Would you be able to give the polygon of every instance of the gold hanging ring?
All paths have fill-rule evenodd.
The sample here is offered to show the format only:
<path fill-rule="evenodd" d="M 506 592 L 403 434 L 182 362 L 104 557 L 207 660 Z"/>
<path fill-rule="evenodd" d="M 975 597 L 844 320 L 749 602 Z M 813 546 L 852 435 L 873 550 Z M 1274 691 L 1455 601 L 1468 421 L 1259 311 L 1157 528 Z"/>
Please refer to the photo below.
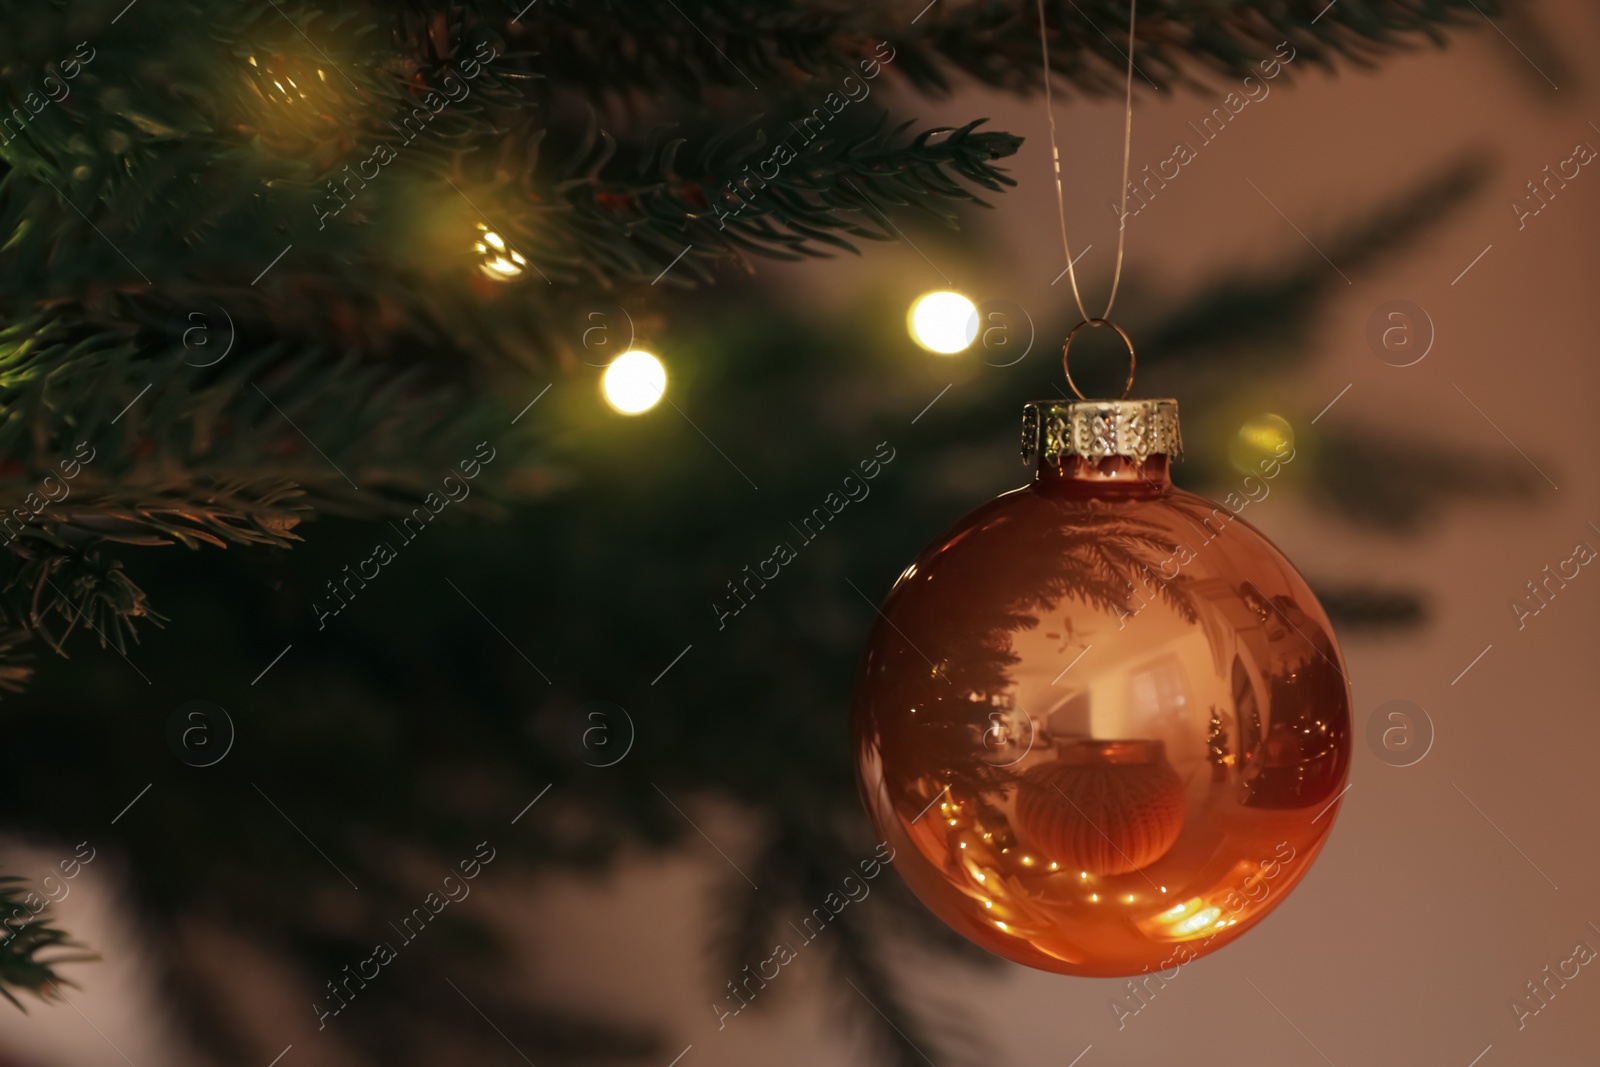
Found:
<path fill-rule="evenodd" d="M 1075 383 L 1070 372 L 1069 357 L 1070 345 L 1079 331 L 1086 326 L 1100 327 L 1109 326 L 1121 337 L 1127 349 L 1129 357 L 1129 371 L 1123 393 L 1119 399 L 1126 399 L 1133 385 L 1136 369 L 1136 358 L 1133 345 L 1127 333 L 1119 326 L 1107 319 L 1101 318 L 1090 318 L 1081 322 L 1070 331 L 1063 346 L 1063 368 L 1068 384 L 1080 400 L 1088 399 Z"/>

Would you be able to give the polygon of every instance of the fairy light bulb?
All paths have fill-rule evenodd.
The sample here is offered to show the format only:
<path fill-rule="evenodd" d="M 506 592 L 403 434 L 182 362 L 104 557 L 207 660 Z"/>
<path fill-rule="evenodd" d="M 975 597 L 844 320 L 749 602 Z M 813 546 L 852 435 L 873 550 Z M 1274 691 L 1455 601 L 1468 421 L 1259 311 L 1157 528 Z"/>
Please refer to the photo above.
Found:
<path fill-rule="evenodd" d="M 1244 420 L 1229 446 L 1229 459 L 1235 468 L 1245 474 L 1263 474 L 1274 460 L 1281 461 L 1294 454 L 1295 434 L 1292 424 L 1278 414 L 1261 413 Z"/>
<path fill-rule="evenodd" d="M 276 56 L 268 57 L 265 63 L 250 55 L 245 58 L 250 68 L 251 84 L 260 98 L 269 104 L 294 104 L 305 101 L 313 107 L 326 109 L 330 102 L 325 99 L 313 100 L 295 76 L 296 72 L 308 83 L 313 69 L 320 82 L 327 83 L 326 72 L 296 57 Z M 317 86 L 310 86 L 314 94 L 318 92 Z M 296 121 L 286 117 L 279 121 Z M 307 121 L 307 117 L 303 116 L 298 121 Z"/>
<path fill-rule="evenodd" d="M 509 281 L 521 275 L 528 261 L 498 234 L 483 223 L 478 223 L 479 238 L 475 244 L 475 250 L 481 255 L 480 270 L 485 276 L 497 281 Z"/>
<path fill-rule="evenodd" d="M 963 294 L 954 291 L 944 290 L 926 293 L 913 302 L 908 315 L 908 327 L 912 339 L 926 350 L 947 355 L 958 353 L 969 347 L 976 338 L 978 330 L 977 306 Z"/>
<path fill-rule="evenodd" d="M 607 368 L 602 379 L 602 392 L 607 403 L 618 412 L 629 415 L 642 413 L 655 406 L 664 395 L 667 377 L 663 364 L 653 354 L 637 349 L 620 354 Z"/>

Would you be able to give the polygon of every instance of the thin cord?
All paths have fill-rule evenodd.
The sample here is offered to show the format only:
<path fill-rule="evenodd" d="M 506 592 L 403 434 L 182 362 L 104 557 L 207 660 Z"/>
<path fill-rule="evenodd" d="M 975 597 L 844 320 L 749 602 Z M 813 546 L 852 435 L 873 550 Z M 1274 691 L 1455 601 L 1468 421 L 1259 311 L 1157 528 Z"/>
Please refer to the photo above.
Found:
<path fill-rule="evenodd" d="M 1076 303 L 1084 320 L 1096 319 L 1086 309 L 1075 277 L 1074 262 L 1067 233 L 1057 131 L 1053 108 L 1047 29 L 1045 17 L 1044 0 L 1037 0 L 1040 25 L 1045 89 L 1061 236 L 1067 260 L 1067 271 Z M 1131 154 L 1133 61 L 1137 0 L 1130 0 L 1129 40 L 1127 57 L 1128 61 L 1126 84 L 1124 152 L 1117 252 L 1113 282 L 1105 311 L 1098 319 L 1109 319 L 1120 283 L 1124 257 L 1129 165 Z"/>

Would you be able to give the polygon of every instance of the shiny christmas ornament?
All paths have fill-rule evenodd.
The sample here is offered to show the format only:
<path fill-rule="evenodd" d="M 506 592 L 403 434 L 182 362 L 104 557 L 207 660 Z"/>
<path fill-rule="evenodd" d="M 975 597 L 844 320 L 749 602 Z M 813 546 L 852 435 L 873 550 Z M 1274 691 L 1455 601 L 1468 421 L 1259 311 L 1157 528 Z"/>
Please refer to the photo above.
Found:
<path fill-rule="evenodd" d="M 1024 408 L 1023 452 L 1037 466 L 1033 483 L 1003 495 L 961 520 L 908 566 L 888 595 L 865 652 L 854 699 L 854 755 L 866 806 L 879 834 L 896 849 L 895 867 L 926 906 L 962 935 L 1005 958 L 1061 974 L 1111 976 L 1162 970 L 1222 947 L 1261 920 L 1305 874 L 1332 826 L 1350 762 L 1350 707 L 1343 663 L 1326 616 L 1299 574 L 1267 540 L 1238 516 L 1250 502 L 1241 491 L 1216 504 L 1172 486 L 1168 466 L 1181 450 L 1174 400 L 1035 402 Z M 1259 461 L 1255 478 L 1270 481 L 1295 457 L 1291 445 Z"/>

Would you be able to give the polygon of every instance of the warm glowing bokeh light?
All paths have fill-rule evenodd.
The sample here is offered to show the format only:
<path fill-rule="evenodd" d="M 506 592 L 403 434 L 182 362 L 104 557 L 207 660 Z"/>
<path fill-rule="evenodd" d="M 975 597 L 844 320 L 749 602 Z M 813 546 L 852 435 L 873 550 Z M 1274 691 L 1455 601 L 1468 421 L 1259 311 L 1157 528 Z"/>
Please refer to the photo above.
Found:
<path fill-rule="evenodd" d="M 914 341 L 927 350 L 942 354 L 953 354 L 963 351 L 973 343 L 978 333 L 978 310 L 972 301 L 960 293 L 948 290 L 925 293 L 913 303 L 908 314 L 908 329 Z"/>
<path fill-rule="evenodd" d="M 296 82 L 282 57 L 278 57 L 275 72 L 262 67 L 255 55 L 249 55 L 247 60 L 258 76 L 255 86 L 264 99 L 274 102 L 294 103 L 297 99 L 311 101 L 303 87 Z M 315 68 L 315 72 L 321 82 L 326 83 L 327 79 L 326 73 L 320 68 Z M 269 83 L 277 89 L 277 95 L 265 92 L 263 85 Z"/>
<path fill-rule="evenodd" d="M 485 276 L 498 281 L 508 281 L 521 275 L 528 261 L 518 252 L 509 246 L 501 236 L 482 223 L 478 223 L 479 239 L 475 245 L 476 251 L 483 257 L 480 263 L 480 269 Z"/>
<path fill-rule="evenodd" d="M 617 357 L 608 367 L 603 376 L 602 385 L 603 395 L 610 406 L 624 414 L 639 414 L 655 406 L 664 394 L 667 378 L 664 366 L 655 356 L 642 350 L 631 350 Z"/>
<path fill-rule="evenodd" d="M 1271 465 L 1273 461 L 1281 462 L 1293 455 L 1295 436 L 1293 426 L 1281 416 L 1270 413 L 1262 413 L 1244 420 L 1229 447 L 1230 460 L 1235 468 L 1246 474 L 1260 475 L 1269 469 L 1277 472 Z"/>
<path fill-rule="evenodd" d="M 1185 936 L 1196 933 L 1210 926 L 1218 920 L 1221 915 L 1221 909 L 1214 906 L 1206 906 L 1183 920 L 1174 923 L 1171 927 L 1171 934 Z"/>

